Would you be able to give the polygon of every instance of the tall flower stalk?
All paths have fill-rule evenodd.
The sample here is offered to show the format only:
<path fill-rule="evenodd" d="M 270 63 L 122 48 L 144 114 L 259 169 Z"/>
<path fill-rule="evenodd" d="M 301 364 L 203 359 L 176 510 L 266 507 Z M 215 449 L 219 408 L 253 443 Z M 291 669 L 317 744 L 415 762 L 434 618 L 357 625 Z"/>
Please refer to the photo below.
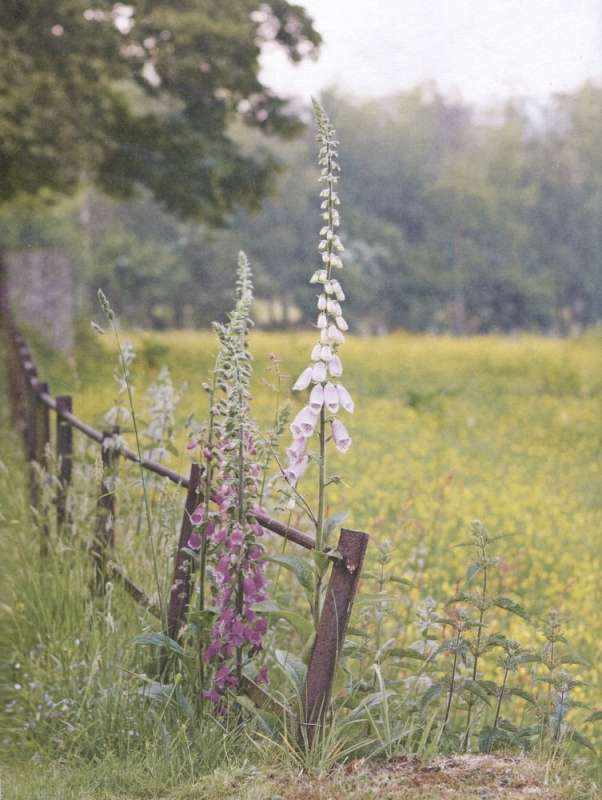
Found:
<path fill-rule="evenodd" d="M 345 453 L 351 445 L 351 438 L 343 422 L 336 416 L 341 408 L 351 413 L 355 407 L 349 392 L 338 380 L 344 371 L 339 351 L 349 326 L 343 317 L 341 304 L 346 299 L 341 284 L 334 274 L 343 268 L 341 253 L 344 249 L 337 232 L 340 222 L 339 210 L 340 200 L 336 190 L 340 172 L 336 134 L 322 106 L 314 99 L 313 108 L 318 130 L 320 181 L 323 185 L 320 192 L 322 225 L 320 232 L 319 251 L 323 265 L 312 275 L 310 283 L 320 288 L 317 303 L 317 327 L 319 337 L 310 354 L 311 364 L 303 370 L 292 388 L 297 391 L 309 390 L 308 402 L 291 423 L 293 441 L 287 452 L 287 465 L 283 475 L 293 488 L 305 472 L 310 462 L 308 447 L 310 438 L 316 433 L 318 437 L 318 509 L 313 518 L 316 531 L 316 546 L 318 551 L 323 551 L 326 543 L 326 521 L 325 516 L 327 479 L 327 441 L 331 438 L 338 450 Z M 317 572 L 313 612 L 316 623 L 319 618 L 321 599 L 321 571 Z"/>
<path fill-rule="evenodd" d="M 258 616 L 254 606 L 266 599 L 265 563 L 262 546 L 255 540 L 264 533 L 255 518 L 261 487 L 262 470 L 257 461 L 256 441 L 257 432 L 250 416 L 251 357 L 247 345 L 247 335 L 251 325 L 250 314 L 253 297 L 250 266 L 242 252 L 239 257 L 236 306 L 226 325 L 216 324 L 215 329 L 220 343 L 210 395 L 210 418 L 208 439 L 204 448 L 206 464 L 205 502 L 196 509 L 190 518 L 197 529 L 189 541 L 189 546 L 200 551 L 201 571 L 200 607 L 205 607 L 206 575 L 208 566 L 212 580 L 213 604 L 216 611 L 208 645 L 202 649 L 202 662 L 214 668 L 213 686 L 204 696 L 218 703 L 227 689 L 239 685 L 247 661 L 262 648 L 262 641 L 267 629 L 266 620 Z M 217 509 L 210 511 L 208 501 L 211 495 Z M 267 676 L 262 672 L 256 679 L 265 680 Z M 216 391 L 222 392 L 216 403 Z"/>

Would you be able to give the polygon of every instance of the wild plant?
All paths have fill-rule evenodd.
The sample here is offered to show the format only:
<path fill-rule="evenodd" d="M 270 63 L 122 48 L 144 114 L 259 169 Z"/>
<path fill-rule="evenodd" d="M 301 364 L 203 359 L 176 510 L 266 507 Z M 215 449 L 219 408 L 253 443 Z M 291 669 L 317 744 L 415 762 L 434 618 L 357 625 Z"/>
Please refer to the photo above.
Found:
<path fill-rule="evenodd" d="M 319 148 L 318 160 L 321 168 L 320 182 L 325 185 L 320 193 L 322 224 L 318 249 L 322 260 L 322 266 L 313 273 L 309 283 L 319 286 L 317 327 L 320 338 L 311 351 L 311 365 L 304 369 L 293 385 L 293 391 L 303 391 L 310 388 L 308 402 L 296 416 L 291 425 L 293 441 L 287 452 L 287 466 L 283 470 L 283 475 L 290 488 L 290 497 L 310 519 L 315 531 L 316 546 L 315 575 L 312 608 L 315 627 L 319 622 L 322 600 L 322 581 L 329 562 L 322 556 L 327 544 L 329 528 L 326 512 L 326 491 L 329 485 L 338 482 L 338 477 L 327 475 L 327 443 L 331 440 L 340 452 L 345 453 L 351 445 L 351 438 L 344 424 L 336 415 L 340 408 L 353 414 L 354 402 L 344 385 L 331 380 L 341 378 L 343 367 L 339 353 L 348 325 L 342 314 L 341 304 L 346 298 L 339 280 L 334 277 L 334 271 L 342 269 L 343 263 L 340 254 L 344 249 L 337 232 L 340 222 L 339 206 L 340 199 L 336 189 L 339 180 L 338 143 L 334 129 L 321 105 L 315 100 L 313 104 Z M 312 461 L 318 466 L 317 507 L 315 512 L 298 490 L 297 485 Z M 316 432 L 318 439 L 318 453 L 308 452 L 309 441 Z"/>

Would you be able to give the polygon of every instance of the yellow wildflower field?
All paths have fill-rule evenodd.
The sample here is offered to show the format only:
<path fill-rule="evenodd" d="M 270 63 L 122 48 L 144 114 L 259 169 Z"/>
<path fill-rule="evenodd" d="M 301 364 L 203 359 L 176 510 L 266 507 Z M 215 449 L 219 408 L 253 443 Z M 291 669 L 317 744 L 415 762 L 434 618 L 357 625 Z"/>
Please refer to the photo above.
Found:
<path fill-rule="evenodd" d="M 602 335 L 594 332 L 569 341 L 535 336 L 455 338 L 394 334 L 377 338 L 348 337 L 345 347 L 345 384 L 355 399 L 356 413 L 345 419 L 354 442 L 346 456 L 334 456 L 327 469 L 344 480 L 329 494 L 329 514 L 347 509 L 346 526 L 368 531 L 374 543 L 388 539 L 394 543 L 394 561 L 416 580 L 416 597 L 431 594 L 443 600 L 463 581 L 468 552 L 452 546 L 466 539 L 469 521 L 480 518 L 493 534 L 505 534 L 496 547 L 502 558 L 499 574 L 500 590 L 515 597 L 536 616 L 555 606 L 568 615 L 568 633 L 574 649 L 592 661 L 588 677 L 598 682 L 602 633 Z M 208 378 L 215 346 L 211 332 L 165 332 L 128 334 L 138 355 L 132 366 L 138 404 L 142 407 L 144 390 L 164 362 L 169 366 L 175 384 L 189 383 L 178 414 L 183 418 L 192 411 L 203 417 L 207 404 L 201 383 Z M 256 333 L 252 334 L 251 347 L 255 357 L 254 411 L 262 426 L 270 425 L 276 401 L 273 390 L 272 353 L 279 357 L 284 399 L 290 398 L 295 412 L 303 403 L 289 388 L 303 366 L 314 337 L 311 333 Z M 97 425 L 116 394 L 111 372 L 115 359 L 115 347 L 107 335 L 78 353 L 75 386 L 69 370 L 51 368 L 54 393 L 74 388 L 76 414 Z M 173 466 L 187 471 L 185 447 Z M 311 498 L 312 471 L 302 481 Z"/>

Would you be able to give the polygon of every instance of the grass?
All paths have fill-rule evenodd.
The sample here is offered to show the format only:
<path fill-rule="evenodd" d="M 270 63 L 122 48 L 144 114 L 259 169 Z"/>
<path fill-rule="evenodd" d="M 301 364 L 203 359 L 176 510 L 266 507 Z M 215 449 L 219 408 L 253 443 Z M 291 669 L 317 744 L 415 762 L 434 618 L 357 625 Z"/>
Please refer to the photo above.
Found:
<path fill-rule="evenodd" d="M 600 683 L 602 479 L 602 343 L 595 333 L 576 340 L 559 340 L 535 337 L 454 339 L 394 335 L 379 339 L 350 338 L 345 348 L 345 383 L 355 398 L 357 412 L 348 425 L 355 442 L 349 453 L 332 464 L 346 482 L 331 493 L 329 514 L 347 508 L 346 525 L 370 532 L 373 543 L 392 540 L 392 569 L 413 577 L 414 589 L 399 595 L 396 620 L 408 619 L 407 604 L 430 594 L 440 601 L 452 595 L 465 569 L 465 553 L 451 546 L 464 538 L 469 520 L 479 516 L 493 532 L 511 535 L 500 542 L 499 592 L 516 596 L 536 616 L 555 605 L 568 616 L 567 631 L 573 647 L 589 660 L 581 675 L 596 686 Z M 586 796 L 584 788 L 569 782 L 554 785 L 556 770 L 515 759 L 482 762 L 457 759 L 433 770 L 400 761 L 385 767 L 357 762 L 320 779 L 303 779 L 283 766 L 277 769 L 248 749 L 244 732 L 233 728 L 226 734 L 169 716 L 140 697 L 138 674 L 153 661 L 151 654 L 130 646 L 132 636 L 153 624 L 114 589 L 103 603 L 86 601 L 89 576 L 87 555 L 79 544 L 92 524 L 99 471 L 96 449 L 78 452 L 76 528 L 82 535 L 73 541 L 57 541 L 54 554 L 40 565 L 37 538 L 27 521 L 26 485 L 14 435 L 5 431 L 2 461 L 15 475 L 0 474 L 1 519 L 3 548 L 0 647 L 9 656 L 2 665 L 5 703 L 15 703 L 2 725 L 6 764 L 2 776 L 7 798 L 205 798 L 348 797 L 457 798 L 500 796 L 562 798 Z M 176 383 L 189 382 L 179 416 L 204 412 L 201 384 L 207 377 L 214 345 L 210 334 L 185 332 L 131 334 L 138 356 L 133 368 L 139 408 L 144 389 L 166 362 Z M 72 391 L 76 414 L 98 426 L 115 395 L 111 374 L 116 355 L 108 338 L 85 336 L 71 362 L 40 348 L 39 363 L 55 394 Z M 153 585 L 151 559 L 139 519 L 138 484 L 134 468 L 124 471 L 118 494 L 117 553 L 134 578 L 150 589 Z M 279 353 L 284 371 L 294 378 L 303 366 L 311 335 L 255 333 L 251 344 L 256 357 L 255 409 L 264 425 L 273 414 L 274 396 L 265 384 L 270 353 Z M 154 498 L 161 522 L 158 547 L 164 587 L 169 579 L 169 558 L 181 512 L 181 493 L 172 486 Z M 33 756 L 45 768 L 44 778 L 19 766 Z M 403 647 L 409 634 L 405 625 L 389 623 Z M 184 451 L 170 463 L 184 473 L 189 465 Z M 520 619 L 510 632 L 523 633 Z"/>

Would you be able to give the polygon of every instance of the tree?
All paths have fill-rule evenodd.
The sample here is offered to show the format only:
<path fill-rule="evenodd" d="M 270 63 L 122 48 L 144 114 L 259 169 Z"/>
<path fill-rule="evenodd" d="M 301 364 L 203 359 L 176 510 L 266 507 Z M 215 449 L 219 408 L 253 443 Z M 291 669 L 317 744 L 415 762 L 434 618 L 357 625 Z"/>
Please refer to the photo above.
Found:
<path fill-rule="evenodd" d="M 284 0 L 132 0 L 128 5 L 100 0 L 6 0 L 0 6 L 0 165 L 0 203 L 23 193 L 34 194 L 44 187 L 62 193 L 73 191 L 84 178 L 115 196 L 128 197 L 138 185 L 146 186 L 164 207 L 180 216 L 194 216 L 216 225 L 237 205 L 255 208 L 268 188 L 276 163 L 265 154 L 245 154 L 228 132 L 231 120 L 236 117 L 266 133 L 289 136 L 299 131 L 300 120 L 287 112 L 286 103 L 258 80 L 261 46 L 270 41 L 282 47 L 294 62 L 315 53 L 321 39 L 303 9 Z"/>

